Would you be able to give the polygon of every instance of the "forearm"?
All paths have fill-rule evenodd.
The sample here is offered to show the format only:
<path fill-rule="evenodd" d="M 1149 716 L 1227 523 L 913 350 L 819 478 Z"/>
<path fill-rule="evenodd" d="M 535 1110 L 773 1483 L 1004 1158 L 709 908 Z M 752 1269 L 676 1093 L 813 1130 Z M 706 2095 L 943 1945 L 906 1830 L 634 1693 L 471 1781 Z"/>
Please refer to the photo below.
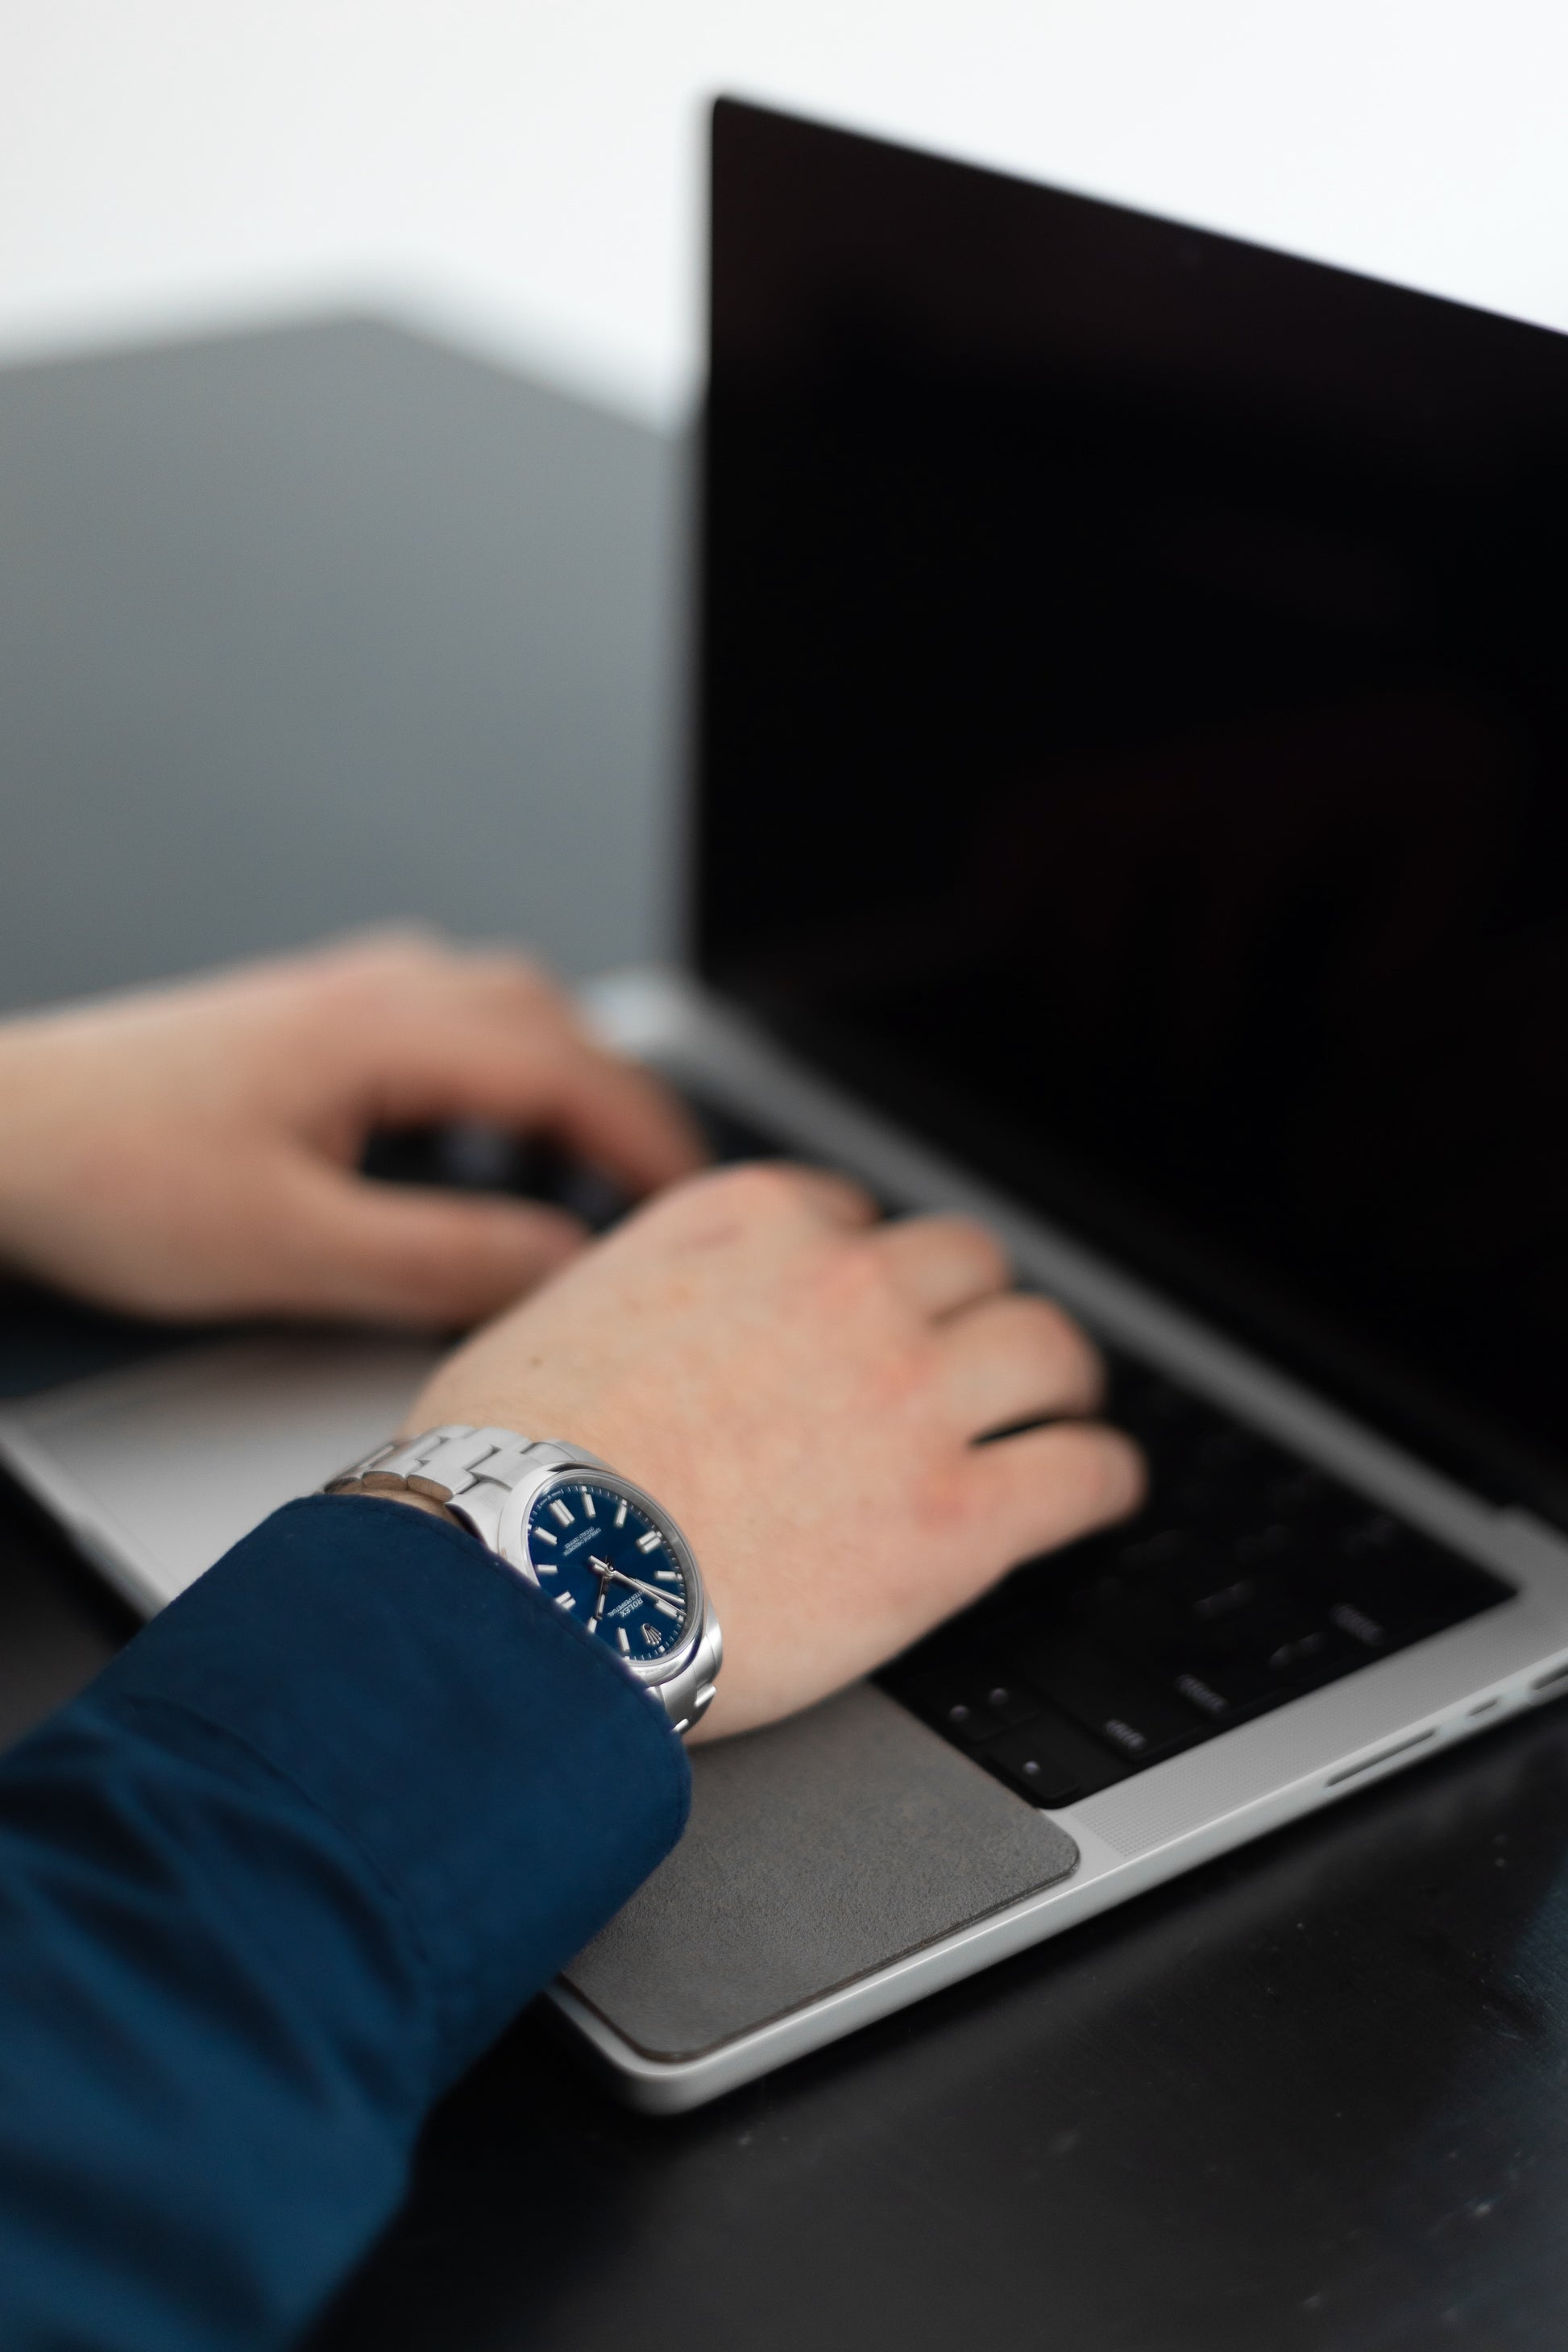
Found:
<path fill-rule="evenodd" d="M 285 2343 L 393 2210 L 426 2108 L 673 1844 L 684 1816 L 688 1774 L 678 1743 L 622 1674 L 463 1534 L 393 1504 L 319 1500 L 280 1513 L 141 1635 L 89 1691 L 0 1766 L 0 2337 L 19 2352 L 47 2343 L 167 2352 Z"/>

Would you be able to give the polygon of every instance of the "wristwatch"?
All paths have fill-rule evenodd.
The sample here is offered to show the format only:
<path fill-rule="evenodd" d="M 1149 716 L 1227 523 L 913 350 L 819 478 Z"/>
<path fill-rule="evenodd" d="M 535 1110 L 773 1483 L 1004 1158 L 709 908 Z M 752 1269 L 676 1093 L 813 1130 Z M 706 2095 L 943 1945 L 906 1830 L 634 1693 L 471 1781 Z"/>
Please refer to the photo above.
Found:
<path fill-rule="evenodd" d="M 721 1657 L 721 1635 L 689 1546 L 670 1517 L 651 1496 L 590 1453 L 553 1441 L 532 1440 L 503 1428 L 448 1424 L 407 1440 L 391 1440 L 325 1484 L 324 1494 L 388 1494 L 404 1489 L 440 1504 L 529 1583 L 599 1642 L 662 1706 L 678 1734 L 689 1731 L 711 1702 Z"/>

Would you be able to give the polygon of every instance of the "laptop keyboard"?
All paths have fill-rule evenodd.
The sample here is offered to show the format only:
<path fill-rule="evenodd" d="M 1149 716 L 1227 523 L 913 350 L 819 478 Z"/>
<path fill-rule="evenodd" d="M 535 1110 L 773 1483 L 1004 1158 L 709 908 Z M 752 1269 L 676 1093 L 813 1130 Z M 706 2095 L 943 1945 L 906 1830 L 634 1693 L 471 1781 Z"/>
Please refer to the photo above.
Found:
<path fill-rule="evenodd" d="M 1044 1808 L 1074 1802 L 1511 1598 L 1511 1588 L 1173 1382 L 1124 1359 L 1112 1358 L 1108 1416 L 1136 1435 L 1151 1464 L 1151 1498 L 1136 1519 L 1019 1568 L 985 1599 L 909 1651 L 879 1677 L 886 1690 L 1019 1793 Z"/>
<path fill-rule="evenodd" d="M 1109 1349 L 1108 1417 L 1137 1437 L 1150 1465 L 1150 1499 L 1136 1519 L 1019 1568 L 979 1604 L 942 1626 L 878 1676 L 884 1688 L 1015 1790 L 1043 1808 L 1073 1802 L 1512 1598 L 1512 1588 L 1171 1380 Z M 708 1102 L 693 1103 L 719 1159 L 771 1155 L 777 1144 Z"/>

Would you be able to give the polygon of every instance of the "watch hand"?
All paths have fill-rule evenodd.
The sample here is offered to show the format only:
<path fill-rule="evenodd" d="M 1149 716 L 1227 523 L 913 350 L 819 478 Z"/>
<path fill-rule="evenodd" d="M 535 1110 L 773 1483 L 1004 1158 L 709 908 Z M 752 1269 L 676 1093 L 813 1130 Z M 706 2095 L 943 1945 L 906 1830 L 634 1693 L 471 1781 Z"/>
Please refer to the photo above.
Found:
<path fill-rule="evenodd" d="M 595 1619 L 602 1617 L 606 1601 L 609 1580 L 614 1572 L 609 1564 L 594 1556 L 590 1556 L 588 1565 L 599 1572 L 600 1580 L 598 1598 L 593 1613 Z"/>
<path fill-rule="evenodd" d="M 647 1597 L 665 1603 L 673 1608 L 680 1608 L 684 1603 L 678 1603 L 674 1595 L 641 1581 L 625 1571 L 613 1568 L 609 1571 L 609 1578 L 626 1583 Z"/>

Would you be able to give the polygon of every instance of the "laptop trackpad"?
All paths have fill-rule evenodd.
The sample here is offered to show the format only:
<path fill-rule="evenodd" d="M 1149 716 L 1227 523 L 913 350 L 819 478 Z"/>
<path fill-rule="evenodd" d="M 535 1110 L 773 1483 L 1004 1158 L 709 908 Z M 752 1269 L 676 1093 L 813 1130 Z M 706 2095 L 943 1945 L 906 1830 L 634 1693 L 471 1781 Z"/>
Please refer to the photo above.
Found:
<path fill-rule="evenodd" d="M 879 1690 L 861 1685 L 787 1724 L 694 1749 L 692 1821 L 681 1844 L 564 1974 L 567 1985 L 645 2055 L 668 2061 L 696 2057 L 1068 1876 L 1079 1854 L 1067 1832 L 956 1752 Z"/>

